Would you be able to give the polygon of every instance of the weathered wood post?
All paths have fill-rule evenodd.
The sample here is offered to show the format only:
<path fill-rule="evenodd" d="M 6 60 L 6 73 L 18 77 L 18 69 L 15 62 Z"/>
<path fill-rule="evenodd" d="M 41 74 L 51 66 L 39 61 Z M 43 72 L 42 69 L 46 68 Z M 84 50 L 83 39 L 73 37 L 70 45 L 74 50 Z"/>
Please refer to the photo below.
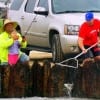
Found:
<path fill-rule="evenodd" d="M 48 85 L 48 92 L 49 90 L 48 95 L 50 97 L 60 97 L 64 96 L 64 91 L 63 91 L 65 79 L 65 69 L 60 66 L 58 66 L 54 65 L 51 69 L 49 78 L 48 82 L 49 80 Z"/>
<path fill-rule="evenodd" d="M 34 54 L 32 56 L 30 51 L 30 56 L 31 54 L 30 58 L 33 62 L 33 64 L 31 68 L 31 69 L 33 73 L 32 76 L 33 78 L 32 81 L 33 79 L 32 84 L 32 90 L 33 96 L 47 96 L 48 95 L 47 91 L 48 79 L 50 66 L 50 62 L 47 60 L 52 58 L 52 54 L 50 53 L 40 52 L 35 51 L 31 52 Z"/>
<path fill-rule="evenodd" d="M 26 88 L 27 84 L 26 86 L 27 82 L 27 73 L 25 72 L 29 72 L 28 68 L 29 70 L 29 65 L 25 63 L 22 63 L 18 62 L 15 66 L 11 67 L 13 66 L 8 66 L 10 69 L 9 77 L 8 88 L 8 97 L 25 97 Z"/>
<path fill-rule="evenodd" d="M 80 97 L 93 98 L 100 98 L 100 62 L 98 62 L 88 61 L 88 62 L 84 64 L 84 66 L 79 68 L 79 71 L 77 81 L 75 85 L 75 87 L 73 91 L 74 91 L 73 97 L 74 96 Z"/>
<path fill-rule="evenodd" d="M 9 74 L 9 67 L 7 66 L 0 66 L 0 97 L 8 97 L 8 88 Z"/>
<path fill-rule="evenodd" d="M 50 60 L 44 60 L 43 63 L 43 95 L 44 97 L 48 97 L 49 92 L 48 89 L 48 85 L 50 74 L 51 69 L 51 65 L 49 61 Z"/>

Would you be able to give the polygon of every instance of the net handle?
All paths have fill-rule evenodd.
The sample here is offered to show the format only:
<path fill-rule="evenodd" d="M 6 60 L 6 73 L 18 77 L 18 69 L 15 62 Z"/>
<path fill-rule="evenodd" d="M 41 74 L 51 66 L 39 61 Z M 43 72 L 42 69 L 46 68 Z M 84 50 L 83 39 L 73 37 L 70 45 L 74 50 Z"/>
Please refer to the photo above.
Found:
<path fill-rule="evenodd" d="M 87 51 L 94 47 L 99 43 L 97 42 L 91 46 L 85 50 L 87 50 Z M 85 53 L 83 52 L 81 52 L 81 53 L 74 57 L 76 59 Z"/>
<path fill-rule="evenodd" d="M 78 60 L 74 58 L 69 58 L 71 59 L 67 59 L 66 62 L 66 63 L 71 60 L 75 60 L 77 64 L 75 65 L 77 66 L 73 66 L 61 63 L 56 63 L 56 64 L 64 67 L 75 68 L 75 69 L 78 68 Z"/>
<path fill-rule="evenodd" d="M 77 58 L 85 53 L 83 52 L 82 52 L 73 58 L 68 59 L 61 62 L 59 63 L 55 63 L 58 65 L 68 67 L 74 68 L 78 68 L 78 62 Z M 61 64 L 66 62 L 70 60 L 73 59 L 77 61 L 77 66 L 76 67 L 68 65 L 63 64 Z M 87 51 L 94 47 L 99 43 L 97 42 L 91 46 L 87 49 Z"/>
<path fill-rule="evenodd" d="M 85 53 L 83 52 L 80 53 L 76 56 L 73 58 L 69 58 L 72 59 L 76 59 Z M 98 44 L 98 42 L 97 42 L 91 46 L 86 50 L 88 51 L 89 50 Z M 59 63 L 63 63 L 69 60 L 69 59 L 65 60 L 64 60 L 61 62 Z"/>

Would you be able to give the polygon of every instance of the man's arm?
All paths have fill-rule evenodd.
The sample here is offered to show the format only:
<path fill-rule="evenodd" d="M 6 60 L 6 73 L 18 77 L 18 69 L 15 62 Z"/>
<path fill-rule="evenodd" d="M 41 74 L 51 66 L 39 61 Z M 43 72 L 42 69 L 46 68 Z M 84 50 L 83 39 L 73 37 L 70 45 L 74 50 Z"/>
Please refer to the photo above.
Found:
<path fill-rule="evenodd" d="M 13 43 L 13 41 L 14 43 L 13 38 L 8 38 L 7 40 L 3 39 L 0 38 L 0 47 L 6 48 L 10 47 Z"/>
<path fill-rule="evenodd" d="M 86 53 L 87 51 L 84 46 L 83 42 L 83 38 L 79 37 L 78 40 L 78 44 L 83 53 Z"/>
<path fill-rule="evenodd" d="M 25 36 L 22 36 L 21 48 L 26 48 L 27 46 L 27 41 Z"/>

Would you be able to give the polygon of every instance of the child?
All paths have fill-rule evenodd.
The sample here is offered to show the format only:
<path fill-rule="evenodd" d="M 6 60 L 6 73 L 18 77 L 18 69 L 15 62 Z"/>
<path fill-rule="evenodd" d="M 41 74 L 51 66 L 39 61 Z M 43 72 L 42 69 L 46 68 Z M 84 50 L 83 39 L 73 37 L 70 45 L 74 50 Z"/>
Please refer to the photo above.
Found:
<path fill-rule="evenodd" d="M 9 48 L 8 58 L 8 62 L 11 66 L 16 64 L 18 60 L 19 56 L 19 50 L 20 44 L 17 38 L 15 41 L 14 39 L 14 42 L 12 46 L 10 47 Z M 11 38 L 13 35 L 17 35 L 15 36 L 19 38 L 19 36 L 18 36 L 16 31 L 13 31 L 11 34 Z"/>

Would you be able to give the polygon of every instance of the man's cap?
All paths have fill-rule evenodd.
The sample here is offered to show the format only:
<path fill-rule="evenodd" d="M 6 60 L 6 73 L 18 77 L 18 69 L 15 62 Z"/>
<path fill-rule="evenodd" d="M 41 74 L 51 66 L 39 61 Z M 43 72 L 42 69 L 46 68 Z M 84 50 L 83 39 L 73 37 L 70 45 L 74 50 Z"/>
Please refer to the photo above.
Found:
<path fill-rule="evenodd" d="M 11 23 L 12 25 L 13 23 L 14 28 L 16 28 L 18 24 L 16 24 L 18 23 L 9 19 L 5 19 L 4 23 L 3 28 L 4 29 L 6 25 Z"/>
<path fill-rule="evenodd" d="M 94 17 L 93 13 L 91 12 L 87 12 L 85 15 L 85 20 L 88 21 L 92 20 Z"/>

